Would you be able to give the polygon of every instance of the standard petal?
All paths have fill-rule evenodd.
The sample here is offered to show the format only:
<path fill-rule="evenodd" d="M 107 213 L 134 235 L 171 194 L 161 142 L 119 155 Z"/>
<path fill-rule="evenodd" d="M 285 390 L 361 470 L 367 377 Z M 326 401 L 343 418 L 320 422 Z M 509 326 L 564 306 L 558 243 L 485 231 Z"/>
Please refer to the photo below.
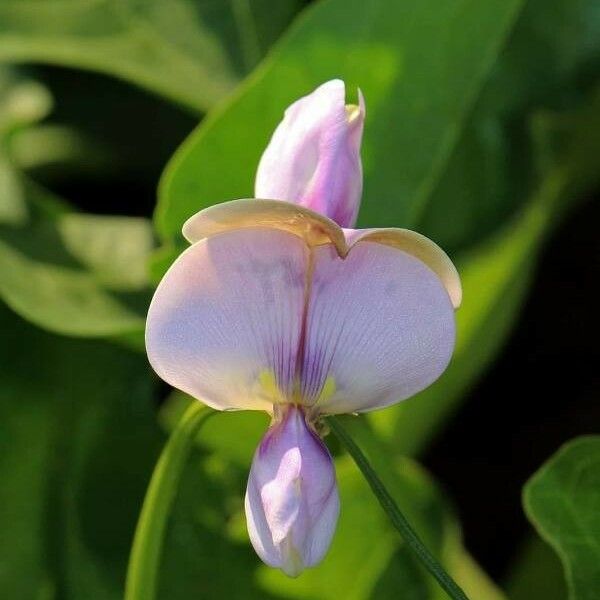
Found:
<path fill-rule="evenodd" d="M 453 263 L 444 251 L 430 239 L 414 231 L 400 228 L 374 228 L 372 229 L 345 229 L 344 233 L 348 247 L 350 248 L 359 241 L 370 241 L 394 247 L 403 250 L 421 260 L 433 271 L 437 274 L 446 288 L 455 309 L 459 308 L 462 301 L 462 288 L 459 275 Z"/>
<path fill-rule="evenodd" d="M 288 392 L 293 378 L 304 300 L 307 247 L 297 236 L 279 230 L 256 228 L 228 232 L 194 244 L 177 259 L 160 283 L 149 309 L 146 332 L 147 352 L 153 368 L 165 381 L 217 409 L 247 408 L 271 410 L 274 403 L 281 401 L 280 392 Z"/>
<path fill-rule="evenodd" d="M 413 395 L 431 384 L 445 369 L 451 356 L 455 339 L 454 311 L 449 296 L 437 275 L 420 260 L 402 250 L 376 242 L 362 241 L 353 246 L 345 259 L 340 258 L 331 245 L 314 248 L 315 257 L 312 290 L 310 295 L 302 377 L 302 391 L 307 403 L 326 413 L 362 412 L 389 405 Z"/>
<path fill-rule="evenodd" d="M 292 203 L 275 200 L 247 199 L 239 199 L 214 205 L 195 214 L 186 221 L 183 227 L 183 235 L 192 243 L 213 235 L 236 229 L 262 227 L 267 227 L 290 232 L 302 238 L 308 246 L 312 246 L 333 243 L 341 254 L 346 253 L 346 244 L 343 231 L 334 221 L 311 210 Z"/>
<path fill-rule="evenodd" d="M 359 106 L 345 105 L 345 86 L 342 80 L 332 80 L 318 87 L 315 91 L 292 104 L 285 112 L 284 118 L 275 131 L 260 161 L 256 176 L 255 195 L 260 198 L 279 199 L 297 203 L 329 217 L 344 227 L 352 226 L 357 217 L 362 189 L 362 169 L 360 157 L 360 147 L 365 113 L 364 100 L 359 91 Z"/>
<path fill-rule="evenodd" d="M 249 536 L 259 556 L 268 565 L 280 568 L 290 576 L 296 576 L 303 570 L 321 561 L 331 542 L 339 512 L 339 498 L 332 459 L 326 447 L 307 424 L 302 410 L 292 404 L 284 408 L 282 419 L 271 426 L 255 453 L 249 477 L 245 503 Z"/>

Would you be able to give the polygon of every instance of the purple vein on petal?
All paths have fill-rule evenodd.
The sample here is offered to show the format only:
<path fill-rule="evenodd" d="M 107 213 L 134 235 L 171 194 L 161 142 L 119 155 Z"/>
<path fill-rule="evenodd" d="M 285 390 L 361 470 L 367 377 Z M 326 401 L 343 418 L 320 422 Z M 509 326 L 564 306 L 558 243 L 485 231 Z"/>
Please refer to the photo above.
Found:
<path fill-rule="evenodd" d="M 309 250 L 305 277 L 304 298 L 303 311 L 300 326 L 301 327 L 299 337 L 295 360 L 294 387 L 298 389 L 294 389 L 294 396 L 302 394 L 302 383 L 304 375 L 303 371 L 306 341 L 307 322 L 312 291 L 314 269 L 315 253 L 312 247 Z M 294 397 L 294 402 L 299 402 L 302 397 Z"/>

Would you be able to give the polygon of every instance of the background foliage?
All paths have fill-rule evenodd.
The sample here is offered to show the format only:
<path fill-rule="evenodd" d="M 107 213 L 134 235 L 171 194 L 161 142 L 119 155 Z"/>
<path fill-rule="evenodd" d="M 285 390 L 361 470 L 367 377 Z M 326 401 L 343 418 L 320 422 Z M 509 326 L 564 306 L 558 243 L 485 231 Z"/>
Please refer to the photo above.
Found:
<path fill-rule="evenodd" d="M 476 545 L 477 520 L 461 509 L 478 485 L 447 491 L 417 461 L 443 432 L 458 444 L 455 415 L 463 401 L 486 401 L 469 394 L 501 354 L 531 286 L 547 241 L 571 215 L 588 211 L 600 168 L 600 13 L 594 0 L 324 0 L 315 1 L 212 0 L 0 0 L 0 316 L 4 342 L 0 347 L 0 587 L 3 597 L 21 599 L 122 598 L 129 547 L 146 486 L 164 439 L 191 399 L 165 389 L 151 373 L 142 350 L 145 312 L 155 284 L 184 245 L 179 232 L 185 217 L 218 201 L 251 196 L 257 161 L 285 106 L 325 80 L 342 76 L 352 97 L 359 85 L 369 105 L 364 145 L 365 187 L 359 224 L 412 227 L 435 239 L 455 258 L 464 284 L 464 305 L 458 313 L 458 345 L 451 367 L 433 387 L 391 409 L 345 422 L 425 541 L 473 599 L 593 599 L 600 590 L 598 505 L 600 484 L 599 441 L 588 435 L 562 448 L 532 478 L 523 491 L 526 514 L 544 541 L 523 530 L 500 566 L 486 560 L 495 584 L 464 545 L 459 514 L 467 527 L 466 546 Z M 249 546 L 243 516 L 243 492 L 253 450 L 267 424 L 264 414 L 218 414 L 205 427 L 186 470 L 170 520 L 160 576 L 159 598 L 381 598 L 432 599 L 444 597 L 390 528 L 360 474 L 332 441 L 344 508 L 333 546 L 323 565 L 293 581 L 261 565 Z M 560 435 L 595 432 L 600 416 Z M 576 256 L 598 268 L 598 257 L 583 250 Z M 472 422 L 471 428 L 486 429 L 490 423 Z M 543 423 L 543 403 L 534 409 Z"/>

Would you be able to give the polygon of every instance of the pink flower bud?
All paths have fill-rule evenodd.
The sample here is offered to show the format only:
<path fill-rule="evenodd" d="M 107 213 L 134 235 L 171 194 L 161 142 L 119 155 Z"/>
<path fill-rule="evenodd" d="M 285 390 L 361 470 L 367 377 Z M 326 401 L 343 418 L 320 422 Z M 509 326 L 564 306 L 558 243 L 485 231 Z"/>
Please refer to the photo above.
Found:
<path fill-rule="evenodd" d="M 266 564 L 279 568 L 292 577 L 299 575 L 305 568 L 313 566 L 321 561 L 331 542 L 339 512 L 339 498 L 332 459 L 327 449 L 318 436 L 307 423 L 302 409 L 292 404 L 282 406 L 280 418 L 270 427 L 255 453 L 249 477 L 245 501 L 248 529 L 251 541 L 257 553 Z"/>
<path fill-rule="evenodd" d="M 364 101 L 359 90 L 359 106 L 345 105 L 345 86 L 342 80 L 332 80 L 322 85 L 312 93 L 298 100 L 285 111 L 284 119 L 278 126 L 261 158 L 256 176 L 255 197 L 263 199 L 274 199 L 297 203 L 334 220 L 342 227 L 354 227 L 358 212 L 362 189 L 362 169 L 360 157 L 360 149 L 365 113 Z"/>

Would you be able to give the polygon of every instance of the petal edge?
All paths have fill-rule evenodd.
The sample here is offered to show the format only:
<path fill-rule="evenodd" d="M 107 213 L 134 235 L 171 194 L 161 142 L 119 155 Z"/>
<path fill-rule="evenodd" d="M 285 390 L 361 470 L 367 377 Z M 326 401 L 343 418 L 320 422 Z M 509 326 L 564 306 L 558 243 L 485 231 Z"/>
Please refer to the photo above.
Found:
<path fill-rule="evenodd" d="M 353 247 L 358 243 L 366 241 L 375 242 L 402 250 L 422 261 L 440 278 L 449 295 L 455 310 L 460 307 L 462 300 L 462 288 L 459 274 L 454 264 L 445 252 L 434 242 L 425 236 L 414 231 L 400 228 L 372 228 L 374 229 L 357 230 L 345 229 L 344 232 L 349 249 Z"/>
<path fill-rule="evenodd" d="M 255 227 L 266 227 L 289 232 L 300 237 L 311 247 L 332 242 L 340 254 L 346 253 L 346 244 L 342 229 L 332 220 L 307 208 L 281 200 L 253 199 L 238 199 L 214 205 L 195 214 L 184 223 L 182 231 L 185 238 L 192 243 L 213 235 L 236 229 Z"/>

